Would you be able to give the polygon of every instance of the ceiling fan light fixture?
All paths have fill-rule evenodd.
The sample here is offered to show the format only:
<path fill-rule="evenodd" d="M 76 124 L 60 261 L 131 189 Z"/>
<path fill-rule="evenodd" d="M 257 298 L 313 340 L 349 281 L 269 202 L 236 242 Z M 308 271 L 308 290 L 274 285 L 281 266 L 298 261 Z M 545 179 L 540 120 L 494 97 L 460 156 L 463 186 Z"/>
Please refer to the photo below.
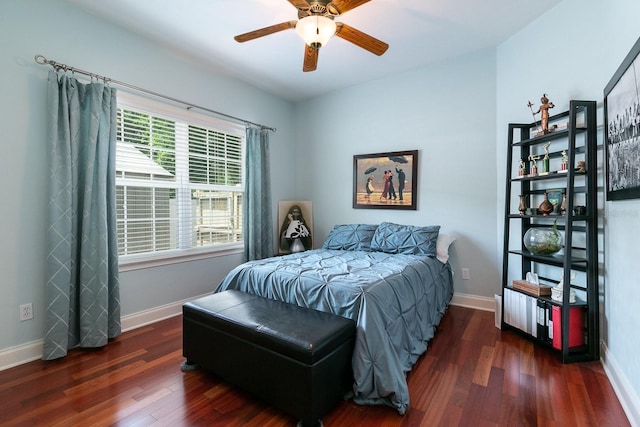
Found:
<path fill-rule="evenodd" d="M 296 25 L 296 30 L 307 45 L 315 49 L 318 49 L 326 44 L 331 37 L 336 34 L 336 23 L 330 18 L 320 15 L 310 15 L 299 20 Z"/>

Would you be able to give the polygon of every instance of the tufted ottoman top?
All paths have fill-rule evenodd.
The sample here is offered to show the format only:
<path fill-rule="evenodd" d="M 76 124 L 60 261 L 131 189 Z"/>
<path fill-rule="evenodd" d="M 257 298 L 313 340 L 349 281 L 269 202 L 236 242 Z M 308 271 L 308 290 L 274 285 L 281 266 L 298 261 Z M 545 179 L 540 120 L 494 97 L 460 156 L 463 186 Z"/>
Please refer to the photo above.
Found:
<path fill-rule="evenodd" d="M 352 338 L 356 330 L 355 322 L 340 316 L 273 300 L 235 290 L 228 290 L 187 302 L 183 306 L 183 314 L 206 325 L 304 363 L 310 365 L 321 359 L 347 340 Z"/>

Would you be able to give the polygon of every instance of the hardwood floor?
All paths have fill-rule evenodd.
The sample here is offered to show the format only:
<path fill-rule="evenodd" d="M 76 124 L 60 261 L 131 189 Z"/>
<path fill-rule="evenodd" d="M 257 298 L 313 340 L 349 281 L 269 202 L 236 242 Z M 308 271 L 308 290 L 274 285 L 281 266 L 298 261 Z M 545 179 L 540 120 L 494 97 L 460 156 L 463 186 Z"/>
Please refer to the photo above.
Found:
<path fill-rule="evenodd" d="M 411 400 L 411 409 L 402 417 L 393 408 L 360 406 L 346 400 L 323 418 L 325 426 L 624 426 L 629 423 L 599 362 L 562 365 L 554 354 L 511 332 L 502 332 L 494 327 L 493 313 L 451 306 L 443 319 L 427 352 L 420 358 L 408 377 Z M 176 317 L 128 332 L 101 350 L 74 350 L 64 360 L 51 362 L 37 361 L 0 372 L 0 425 L 7 426 L 270 426 L 295 425 L 296 421 L 222 382 L 217 377 L 202 371 L 181 373 L 181 317 Z"/>

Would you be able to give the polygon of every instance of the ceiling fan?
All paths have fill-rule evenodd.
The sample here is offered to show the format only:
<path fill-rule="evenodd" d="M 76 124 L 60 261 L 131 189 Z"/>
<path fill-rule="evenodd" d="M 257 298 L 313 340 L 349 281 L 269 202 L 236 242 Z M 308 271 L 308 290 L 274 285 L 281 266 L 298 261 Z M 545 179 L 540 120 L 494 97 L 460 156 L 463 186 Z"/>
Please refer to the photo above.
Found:
<path fill-rule="evenodd" d="M 335 35 L 379 56 L 383 54 L 388 48 L 388 44 L 341 22 L 335 22 L 334 18 L 371 0 L 286 0 L 298 10 L 298 21 L 289 21 L 245 33 L 234 37 L 237 42 L 244 42 L 285 30 L 295 29 L 305 42 L 305 49 L 303 67 L 304 72 L 316 70 L 317 66 L 319 49 L 334 35 Z"/>

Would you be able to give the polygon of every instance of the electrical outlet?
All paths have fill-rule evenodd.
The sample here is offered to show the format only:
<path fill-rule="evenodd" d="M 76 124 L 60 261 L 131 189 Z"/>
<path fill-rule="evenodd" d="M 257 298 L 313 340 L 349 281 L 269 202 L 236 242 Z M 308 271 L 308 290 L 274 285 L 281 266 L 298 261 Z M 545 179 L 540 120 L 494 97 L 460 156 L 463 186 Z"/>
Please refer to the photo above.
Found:
<path fill-rule="evenodd" d="M 465 280 L 469 280 L 470 278 L 470 273 L 468 268 L 462 268 L 461 271 L 462 275 L 462 279 Z"/>
<path fill-rule="evenodd" d="M 33 308 L 32 303 L 28 303 L 19 306 L 19 317 L 20 321 L 30 320 L 33 319 Z"/>

